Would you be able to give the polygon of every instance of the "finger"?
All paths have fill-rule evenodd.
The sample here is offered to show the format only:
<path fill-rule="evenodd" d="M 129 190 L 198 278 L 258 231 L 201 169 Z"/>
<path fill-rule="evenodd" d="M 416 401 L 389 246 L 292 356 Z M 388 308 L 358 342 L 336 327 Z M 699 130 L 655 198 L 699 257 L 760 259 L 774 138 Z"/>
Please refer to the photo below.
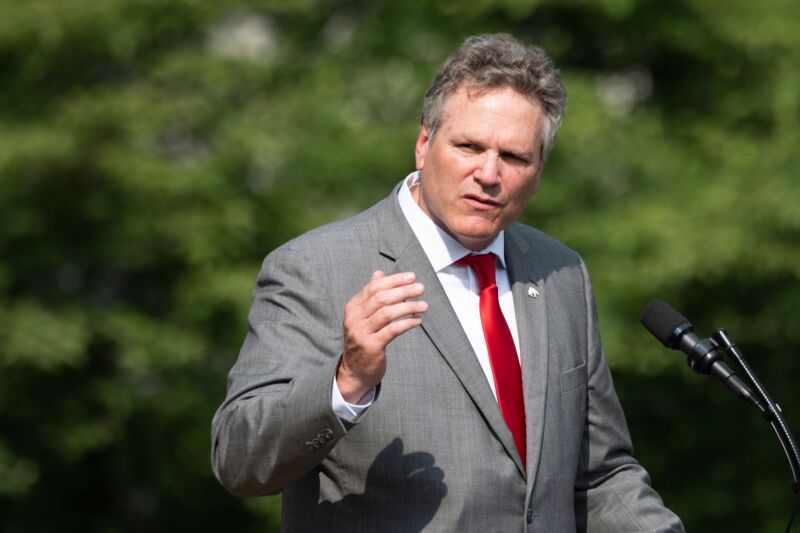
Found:
<path fill-rule="evenodd" d="M 401 272 L 378 278 L 370 281 L 364 288 L 367 298 L 378 292 L 413 283 L 416 279 L 414 272 Z"/>
<path fill-rule="evenodd" d="M 425 288 L 423 284 L 415 282 L 409 285 L 405 285 L 391 289 L 384 290 L 376 293 L 363 303 L 362 314 L 367 317 L 370 317 L 379 310 L 384 307 L 392 305 L 414 298 L 421 296 L 424 292 Z"/>
<path fill-rule="evenodd" d="M 416 278 L 414 273 L 410 272 L 406 272 L 398 273 L 387 276 L 382 271 L 377 271 L 372 274 L 369 282 L 363 286 L 361 290 L 354 295 L 348 303 L 352 303 L 356 305 L 360 305 L 368 299 L 374 294 L 383 290 L 391 289 L 395 287 L 408 284 L 413 283 Z"/>
<path fill-rule="evenodd" d="M 355 308 L 361 305 L 370 295 L 367 289 L 370 285 L 372 283 L 386 276 L 382 270 L 375 270 L 370 276 L 370 281 L 351 297 L 345 306 L 345 315 L 351 314 L 352 312 L 356 310 Z M 357 309 L 358 314 L 363 316 L 363 312 Z"/>
<path fill-rule="evenodd" d="M 423 313 L 428 310 L 428 304 L 424 301 L 405 301 L 396 304 L 382 307 L 378 311 L 368 318 L 366 325 L 367 331 L 372 333 L 376 333 L 391 323 L 399 320 Z"/>
<path fill-rule="evenodd" d="M 393 340 L 404 333 L 420 325 L 422 321 L 422 319 L 418 317 L 410 317 L 394 321 L 388 324 L 378 332 L 376 334 L 380 342 L 385 346 L 389 344 Z"/>

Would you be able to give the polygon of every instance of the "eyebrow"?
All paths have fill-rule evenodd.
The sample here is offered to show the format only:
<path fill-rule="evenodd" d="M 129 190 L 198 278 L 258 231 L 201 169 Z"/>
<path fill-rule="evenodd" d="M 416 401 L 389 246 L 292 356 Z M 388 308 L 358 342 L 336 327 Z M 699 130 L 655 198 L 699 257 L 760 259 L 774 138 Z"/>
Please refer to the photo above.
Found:
<path fill-rule="evenodd" d="M 484 144 L 469 136 L 468 134 L 461 133 L 454 136 L 452 140 L 454 145 L 469 144 L 473 145 L 482 149 L 486 148 Z M 529 163 L 533 161 L 535 157 L 535 151 L 529 154 L 526 152 L 518 151 L 510 149 L 504 149 L 499 152 L 501 156 L 512 156 L 525 161 Z"/>

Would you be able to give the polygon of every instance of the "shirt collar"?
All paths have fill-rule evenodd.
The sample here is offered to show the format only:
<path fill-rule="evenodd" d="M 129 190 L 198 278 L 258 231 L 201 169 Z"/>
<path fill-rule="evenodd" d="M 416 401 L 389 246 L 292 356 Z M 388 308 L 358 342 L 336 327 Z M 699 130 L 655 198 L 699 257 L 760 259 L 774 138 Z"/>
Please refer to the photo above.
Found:
<path fill-rule="evenodd" d="M 434 270 L 438 272 L 470 253 L 480 254 L 492 252 L 500 261 L 501 265 L 505 268 L 504 245 L 504 231 L 500 232 L 497 236 L 487 247 L 480 251 L 474 252 L 462 245 L 430 219 L 412 197 L 411 188 L 419 185 L 419 171 L 414 171 L 406 177 L 398 192 L 398 201 L 401 209 L 413 232 L 417 238 Z"/>

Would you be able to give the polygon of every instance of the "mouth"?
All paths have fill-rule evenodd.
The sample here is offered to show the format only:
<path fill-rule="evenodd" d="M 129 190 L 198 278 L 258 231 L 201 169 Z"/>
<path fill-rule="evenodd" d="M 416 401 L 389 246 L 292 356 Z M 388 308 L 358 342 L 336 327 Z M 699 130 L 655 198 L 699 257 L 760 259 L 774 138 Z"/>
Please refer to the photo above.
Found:
<path fill-rule="evenodd" d="M 466 194 L 461 197 L 469 204 L 469 205 L 477 209 L 485 210 L 490 209 L 495 209 L 499 207 L 502 207 L 502 203 L 490 198 L 475 194 Z"/>

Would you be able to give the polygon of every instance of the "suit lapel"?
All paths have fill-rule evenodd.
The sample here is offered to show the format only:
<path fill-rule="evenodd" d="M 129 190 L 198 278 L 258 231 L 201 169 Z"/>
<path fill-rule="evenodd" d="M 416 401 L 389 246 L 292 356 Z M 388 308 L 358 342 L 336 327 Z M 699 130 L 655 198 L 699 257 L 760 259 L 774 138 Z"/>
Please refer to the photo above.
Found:
<path fill-rule="evenodd" d="M 548 369 L 547 316 L 546 309 L 546 293 L 543 289 L 544 275 L 536 269 L 537 262 L 528 256 L 531 251 L 528 242 L 519 236 L 512 225 L 505 233 L 507 267 L 513 296 L 518 329 L 521 354 L 521 364 L 526 417 L 528 482 L 529 487 L 533 486 L 540 458 L 544 425 Z"/>
<path fill-rule="evenodd" d="M 497 403 L 476 356 L 443 288 L 424 251 L 411 230 L 396 200 L 397 188 L 395 188 L 378 215 L 381 233 L 380 254 L 395 261 L 395 272 L 411 271 L 415 273 L 418 281 L 424 284 L 425 290 L 423 297 L 429 304 L 429 309 L 423 317 L 421 327 L 441 355 L 446 361 L 470 396 L 491 429 L 515 462 L 520 473 L 524 477 L 524 470 L 511 433 L 502 417 Z"/>

